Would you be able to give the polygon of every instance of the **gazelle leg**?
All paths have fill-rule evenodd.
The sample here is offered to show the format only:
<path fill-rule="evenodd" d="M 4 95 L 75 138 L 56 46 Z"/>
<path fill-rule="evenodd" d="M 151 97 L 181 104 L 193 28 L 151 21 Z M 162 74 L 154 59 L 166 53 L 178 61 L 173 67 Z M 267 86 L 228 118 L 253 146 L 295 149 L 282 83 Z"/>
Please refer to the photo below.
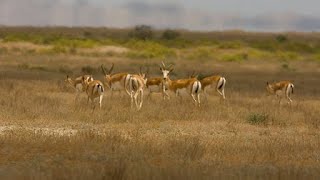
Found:
<path fill-rule="evenodd" d="M 131 108 L 133 108 L 133 105 L 134 101 L 133 103 L 134 99 L 133 91 L 132 90 L 130 94 L 131 102 Z"/>
<path fill-rule="evenodd" d="M 198 103 L 196 99 L 194 94 L 192 92 L 191 96 L 194 101 L 195 105 L 197 106 Z"/>
<path fill-rule="evenodd" d="M 103 95 L 100 95 L 99 100 L 99 106 L 101 110 L 102 103 Z"/>
<path fill-rule="evenodd" d="M 286 95 L 287 101 L 288 99 L 288 104 L 290 104 L 291 106 L 292 100 L 289 96 L 290 95 Z"/>
<path fill-rule="evenodd" d="M 222 96 L 224 100 L 225 98 L 225 92 L 223 87 L 222 92 Z"/>
<path fill-rule="evenodd" d="M 277 96 L 279 99 L 279 106 L 281 103 L 281 98 L 282 100 L 281 96 L 277 95 Z"/>
<path fill-rule="evenodd" d="M 140 100 L 140 109 L 142 107 L 143 101 L 143 95 L 144 93 L 142 89 L 140 92 L 140 97 L 141 95 Z"/>
<path fill-rule="evenodd" d="M 200 108 L 200 93 L 197 94 L 198 105 Z"/>
<path fill-rule="evenodd" d="M 139 91 L 136 91 L 134 95 L 135 104 L 137 109 L 139 109 L 138 100 Z"/>
<path fill-rule="evenodd" d="M 204 96 L 206 101 L 208 101 L 208 97 L 207 90 L 206 87 L 203 92 Z"/>
<path fill-rule="evenodd" d="M 220 94 L 220 96 L 224 97 L 222 96 L 224 96 L 222 92 L 218 89 L 215 90 Z"/>
<path fill-rule="evenodd" d="M 140 92 L 140 100 L 138 110 L 140 110 L 142 106 L 143 102 L 143 90 L 138 91 Z"/>

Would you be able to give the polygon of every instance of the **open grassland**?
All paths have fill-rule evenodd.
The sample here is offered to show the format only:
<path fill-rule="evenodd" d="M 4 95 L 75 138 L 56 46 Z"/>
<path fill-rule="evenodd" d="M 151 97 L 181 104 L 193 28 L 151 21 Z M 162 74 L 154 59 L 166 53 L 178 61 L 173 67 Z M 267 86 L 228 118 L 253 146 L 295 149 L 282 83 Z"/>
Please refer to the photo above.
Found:
<path fill-rule="evenodd" d="M 115 63 L 115 72 L 127 71 L 133 73 L 137 72 L 140 66 L 149 66 L 151 76 L 160 76 L 159 64 L 162 58 L 134 58 L 126 56 L 98 55 L 86 54 L 88 49 L 79 49 L 74 53 L 42 53 L 43 48 L 51 48 L 52 44 L 46 45 L 20 41 L 18 42 L 1 42 L 0 46 L 7 49 L 0 54 L 0 179 L 185 179 L 239 178 L 252 179 L 318 179 L 320 175 L 320 86 L 319 82 L 320 72 L 320 63 L 306 58 L 313 53 L 293 52 L 301 56 L 301 60 L 280 60 L 275 58 L 249 59 L 242 61 L 222 61 L 210 57 L 205 60 L 188 59 L 171 57 L 166 62 L 175 64 L 175 69 L 172 75 L 172 79 L 188 77 L 195 69 L 200 78 L 206 75 L 220 74 L 227 78 L 226 101 L 221 103 L 217 94 L 212 93 L 208 100 L 202 99 L 202 107 L 195 108 L 190 97 L 162 101 L 159 93 L 145 99 L 142 109 L 138 112 L 130 108 L 130 100 L 128 96 L 115 93 L 112 98 L 107 90 L 100 110 L 93 112 L 86 102 L 86 97 L 83 93 L 76 101 L 74 90 L 63 81 L 67 73 L 73 77 L 86 73 L 93 74 L 95 79 L 103 80 L 99 65 Z M 279 107 L 275 97 L 266 96 L 265 91 L 266 81 L 291 80 L 295 86 L 292 106 L 287 105 L 284 100 Z M 133 51 L 127 47 L 118 45 L 107 48 L 123 53 Z M 231 56 L 237 54 L 236 50 L 228 49 L 225 53 Z M 274 57 L 274 52 L 270 51 L 270 57 Z M 103 46 L 96 46 L 94 51 Z M 28 51 L 30 47 L 37 50 Z"/>
<path fill-rule="evenodd" d="M 219 71 L 227 77 L 226 102 L 220 104 L 217 96 L 211 96 L 207 101 L 203 100 L 203 105 L 200 109 L 193 106 L 189 97 L 184 98 L 182 102 L 176 99 L 165 101 L 159 100 L 160 95 L 153 95 L 150 100 L 146 98 L 140 113 L 130 109 L 129 97 L 116 95 L 112 99 L 107 91 L 103 104 L 103 108 L 92 113 L 86 104 L 86 99 L 84 93 L 76 103 L 73 90 L 63 83 L 66 72 L 60 72 L 62 67 L 68 67 L 75 74 L 81 74 L 79 70 L 83 64 L 92 64 L 109 63 L 106 59 L 58 56 L 2 56 L 0 76 L 0 114 L 1 118 L 0 133 L 0 176 L 4 178 L 53 179 L 86 179 L 90 177 L 101 179 L 108 178 L 123 179 L 171 179 L 180 178 L 187 179 L 221 177 L 236 178 L 240 177 L 285 178 L 315 178 L 320 176 L 319 138 L 320 112 L 318 72 L 309 72 L 301 65 L 296 67 L 298 72 L 283 71 L 281 66 L 272 64 L 261 65 L 257 64 L 220 64 L 212 63 L 212 72 Z M 292 79 L 295 84 L 294 102 L 291 108 L 283 102 L 280 107 L 274 98 L 265 96 L 264 91 L 265 80 Z M 116 63 L 116 71 L 126 70 L 136 72 L 139 66 L 139 61 L 111 59 Z M 176 62 L 176 77 L 186 77 L 185 72 L 191 72 L 196 63 Z M 154 75 L 160 74 L 156 62 L 150 67 Z M 197 70 L 209 73 L 205 65 L 197 65 Z M 98 72 L 93 76 L 102 80 L 102 75 Z M 124 62 L 133 63 L 126 66 Z"/>

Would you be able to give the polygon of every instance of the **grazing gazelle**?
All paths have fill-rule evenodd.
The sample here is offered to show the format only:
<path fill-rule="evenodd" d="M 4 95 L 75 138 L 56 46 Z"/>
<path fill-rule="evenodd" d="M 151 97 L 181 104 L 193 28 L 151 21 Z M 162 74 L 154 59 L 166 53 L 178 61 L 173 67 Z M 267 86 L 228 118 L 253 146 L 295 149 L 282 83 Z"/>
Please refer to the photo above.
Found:
<path fill-rule="evenodd" d="M 85 78 L 88 82 L 93 81 L 93 79 L 92 75 L 86 75 L 80 76 L 74 79 L 70 78 L 67 74 L 66 80 L 65 78 L 65 82 L 71 85 L 76 91 L 76 95 L 75 100 L 79 99 L 78 98 L 80 93 L 85 91 L 84 90 L 82 83 L 82 79 Z"/>
<path fill-rule="evenodd" d="M 279 99 L 279 105 L 281 101 L 281 96 L 284 95 L 285 95 L 286 99 L 288 100 L 288 104 L 291 104 L 292 101 L 290 97 L 291 95 L 292 93 L 293 95 L 294 85 L 289 81 L 278 81 L 280 82 L 271 83 L 267 82 L 267 84 L 266 89 L 269 94 L 275 94 Z"/>
<path fill-rule="evenodd" d="M 83 77 L 82 82 L 82 84 L 86 93 L 87 93 L 88 98 L 87 102 L 89 102 L 89 98 L 93 104 L 94 104 L 94 99 L 99 98 L 99 106 L 101 109 L 101 104 L 103 97 L 104 91 L 104 87 L 101 81 L 97 80 L 89 81 Z M 95 109 L 95 105 L 94 105 L 93 110 Z"/>
<path fill-rule="evenodd" d="M 202 87 L 202 89 L 204 92 L 205 97 L 207 98 L 208 94 L 207 95 L 207 90 L 213 88 L 220 94 L 223 99 L 225 99 L 225 94 L 224 90 L 226 82 L 226 79 L 224 77 L 217 75 L 215 76 L 210 76 L 206 77 L 201 80 L 200 80 Z"/>
<path fill-rule="evenodd" d="M 126 87 L 128 81 L 129 75 L 129 73 L 121 73 L 111 74 L 114 66 L 113 62 L 112 65 L 108 72 L 106 70 L 102 64 L 101 67 L 103 73 L 105 77 L 105 82 L 106 86 L 110 89 L 112 94 L 113 94 L 114 91 L 120 91 L 118 92 L 125 91 L 129 96 L 130 94 Z"/>
<path fill-rule="evenodd" d="M 173 92 L 178 96 L 181 91 L 185 91 L 189 94 L 190 94 L 194 101 L 196 106 L 200 106 L 200 100 L 201 86 L 201 82 L 195 78 L 183 79 L 175 80 L 171 80 L 169 76 L 170 72 L 174 71 L 173 70 L 173 67 L 169 66 L 167 69 L 165 65 L 162 61 L 162 66 L 160 66 L 160 70 L 162 71 L 163 75 L 163 83 L 164 81 L 163 91 L 166 96 L 169 97 L 169 94 L 166 92 L 168 88 L 168 90 Z"/>
<path fill-rule="evenodd" d="M 130 92 L 131 102 L 131 109 L 133 106 L 133 101 L 135 101 L 135 103 L 137 110 L 140 110 L 142 106 L 143 102 L 143 92 L 146 85 L 147 79 L 145 74 L 140 72 L 137 76 L 136 74 L 132 75 L 129 76 L 128 85 L 128 91 Z M 140 97 L 138 100 L 138 96 L 140 95 Z"/>

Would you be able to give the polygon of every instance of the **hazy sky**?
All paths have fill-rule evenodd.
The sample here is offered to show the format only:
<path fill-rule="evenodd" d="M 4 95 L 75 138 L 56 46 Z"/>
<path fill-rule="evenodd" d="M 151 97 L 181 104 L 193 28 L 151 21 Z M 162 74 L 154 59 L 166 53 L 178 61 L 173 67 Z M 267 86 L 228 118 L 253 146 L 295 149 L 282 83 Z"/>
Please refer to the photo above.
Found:
<path fill-rule="evenodd" d="M 52 25 L 75 26 L 96 26 L 119 27 L 126 27 L 133 26 L 137 24 L 146 24 L 151 25 L 157 28 L 181 28 L 195 30 L 214 30 L 237 29 L 260 31 L 320 31 L 320 0 L 0 0 L 0 24 L 5 25 L 30 25 L 39 26 Z"/>

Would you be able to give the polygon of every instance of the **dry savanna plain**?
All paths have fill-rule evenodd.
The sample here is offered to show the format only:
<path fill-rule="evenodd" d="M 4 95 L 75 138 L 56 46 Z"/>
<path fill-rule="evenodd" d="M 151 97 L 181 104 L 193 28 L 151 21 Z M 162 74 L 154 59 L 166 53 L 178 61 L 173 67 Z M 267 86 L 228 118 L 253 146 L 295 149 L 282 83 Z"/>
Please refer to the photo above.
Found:
<path fill-rule="evenodd" d="M 320 56 L 311 52 L 300 52 L 299 48 L 287 50 L 280 45 L 281 51 L 265 49 L 250 45 L 250 38 L 262 39 L 269 43 L 269 39 L 276 39 L 275 43 L 288 43 L 283 41 L 299 41 L 302 45 L 310 43 L 307 38 L 300 41 L 299 37 L 320 38 L 319 34 L 291 34 L 281 37 L 275 35 L 238 32 L 219 32 L 212 35 L 213 43 L 196 44 L 191 47 L 169 47 L 168 56 L 149 55 L 137 55 L 140 51 L 123 41 L 79 47 L 68 44 L 61 47 L 54 43 L 42 43 L 12 38 L 11 32 L 17 34 L 29 29 L 2 29 L 0 33 L 2 39 L 0 43 L 0 179 L 212 179 L 217 178 L 240 179 L 320 179 L 320 60 L 314 60 Z M 104 64 L 108 68 L 114 63 L 114 72 L 124 72 L 137 73 L 140 66 L 149 68 L 149 77 L 162 76 L 158 66 L 165 57 L 165 63 L 173 63 L 175 67 L 170 79 L 187 78 L 194 70 L 202 78 L 207 75 L 223 75 L 227 81 L 225 89 L 226 100 L 222 101 L 214 91 L 210 92 L 208 100 L 201 96 L 201 107 L 195 107 L 190 97 L 185 95 L 182 99 L 173 97 L 169 100 L 162 100 L 161 94 L 149 94 L 145 91 L 144 102 L 140 112 L 130 108 L 130 99 L 127 95 L 115 92 L 111 97 L 110 90 L 106 89 L 101 109 L 96 109 L 92 114 L 92 107 L 86 103 L 86 94 L 82 93 L 79 98 L 75 100 L 75 90 L 64 81 L 67 74 L 73 77 L 85 74 L 92 74 L 94 78 L 103 81 L 100 65 Z M 267 81 L 271 82 L 280 80 L 291 80 L 295 86 L 292 105 L 288 105 L 284 99 L 279 106 L 276 96 L 267 96 L 265 88 Z M 88 29 L 84 34 L 90 37 L 104 30 Z M 59 30 L 68 33 L 65 37 L 73 34 L 73 29 Z M 193 37 L 182 32 L 181 39 L 185 36 Z M 151 46 L 154 42 L 141 42 Z M 154 52 L 162 47 L 155 46 Z M 41 28 L 39 33 L 46 34 Z M 192 38 L 184 43 L 193 42 Z M 221 40 L 224 44 L 218 44 Z"/>

